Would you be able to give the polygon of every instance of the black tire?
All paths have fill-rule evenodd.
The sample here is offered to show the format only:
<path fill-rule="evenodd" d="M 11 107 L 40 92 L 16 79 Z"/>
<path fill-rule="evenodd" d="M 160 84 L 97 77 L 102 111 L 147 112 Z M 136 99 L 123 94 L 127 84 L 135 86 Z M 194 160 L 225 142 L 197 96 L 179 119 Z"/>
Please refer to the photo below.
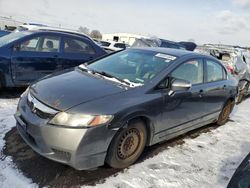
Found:
<path fill-rule="evenodd" d="M 242 92 L 241 91 L 238 97 L 237 104 L 240 104 L 243 100 L 244 96 Z"/>
<path fill-rule="evenodd" d="M 138 120 L 134 120 L 129 123 L 128 127 L 123 129 L 119 132 L 118 133 L 112 141 L 109 147 L 106 158 L 105 160 L 108 165 L 114 168 L 125 168 L 131 165 L 132 164 L 139 158 L 145 147 L 147 138 L 147 134 L 145 125 L 142 121 Z"/>
<path fill-rule="evenodd" d="M 232 112 L 233 108 L 235 103 L 232 101 L 228 101 L 224 106 L 220 113 L 219 117 L 216 123 L 219 125 L 223 125 L 228 121 L 230 113 Z"/>
<path fill-rule="evenodd" d="M 241 91 L 240 92 L 238 97 L 237 104 L 241 103 L 243 101 L 244 97 L 246 97 L 248 92 L 249 86 L 249 81 L 245 86 L 245 88 Z"/>

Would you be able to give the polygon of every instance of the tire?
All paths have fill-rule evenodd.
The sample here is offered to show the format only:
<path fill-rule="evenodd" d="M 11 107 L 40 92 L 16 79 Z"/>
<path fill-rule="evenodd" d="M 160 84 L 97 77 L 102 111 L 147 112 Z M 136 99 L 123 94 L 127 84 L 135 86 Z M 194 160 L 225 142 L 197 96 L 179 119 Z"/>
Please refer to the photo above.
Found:
<path fill-rule="evenodd" d="M 242 102 L 244 98 L 247 94 L 249 87 L 249 81 L 245 86 L 243 90 L 241 91 L 240 92 L 238 97 L 237 104 L 241 103 Z"/>
<path fill-rule="evenodd" d="M 147 133 L 145 125 L 142 121 L 136 120 L 135 121 L 131 121 L 131 123 L 129 123 L 128 128 L 123 129 L 119 132 L 118 133 L 112 141 L 109 147 L 105 161 L 108 165 L 114 168 L 125 168 L 131 165 L 132 164 L 139 158 L 145 147 L 147 138 Z"/>
<path fill-rule="evenodd" d="M 223 109 L 222 109 L 218 119 L 217 122 L 218 125 L 223 125 L 228 121 L 230 113 L 232 112 L 233 108 L 235 103 L 233 101 L 229 101 L 224 105 Z"/>

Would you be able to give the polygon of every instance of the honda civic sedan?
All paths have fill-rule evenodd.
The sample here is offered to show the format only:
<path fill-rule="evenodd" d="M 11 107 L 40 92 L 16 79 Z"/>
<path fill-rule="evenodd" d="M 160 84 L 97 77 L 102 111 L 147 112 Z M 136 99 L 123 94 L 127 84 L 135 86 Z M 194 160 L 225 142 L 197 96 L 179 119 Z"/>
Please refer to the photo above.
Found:
<path fill-rule="evenodd" d="M 75 68 L 48 76 L 30 86 L 21 96 L 15 117 L 17 121 L 17 128 L 21 136 L 30 147 L 41 155 L 55 161 L 69 165 L 79 170 L 88 169 L 100 166 L 106 163 L 115 168 L 124 168 L 134 163 L 142 153 L 145 147 L 170 139 L 210 123 L 217 122 L 220 126 L 226 122 L 233 108 L 235 99 L 237 95 L 237 82 L 227 71 L 219 61 L 212 57 L 186 51 L 163 48 L 146 48 L 144 49 L 128 49 L 108 56 L 92 62 L 87 65 L 83 64 Z"/>

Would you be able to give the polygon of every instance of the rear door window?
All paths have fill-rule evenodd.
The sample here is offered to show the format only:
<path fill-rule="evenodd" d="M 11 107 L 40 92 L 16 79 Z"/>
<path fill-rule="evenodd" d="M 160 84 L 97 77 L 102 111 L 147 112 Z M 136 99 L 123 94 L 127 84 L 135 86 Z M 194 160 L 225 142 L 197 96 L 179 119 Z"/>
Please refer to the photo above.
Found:
<path fill-rule="evenodd" d="M 72 38 L 65 38 L 64 41 L 64 52 L 67 53 L 74 53 L 91 54 L 91 55 L 95 54 L 95 51 L 93 47 L 88 43 L 84 41 Z"/>
<path fill-rule="evenodd" d="M 25 41 L 20 44 L 20 48 L 19 51 L 30 52 L 59 52 L 60 44 L 60 37 L 52 36 L 39 36 L 41 37 L 36 37 Z"/>
<path fill-rule="evenodd" d="M 52 36 L 54 37 L 46 36 L 48 37 L 44 37 L 43 41 L 43 45 L 42 46 L 41 51 L 50 52 L 59 52 L 60 45 L 60 41 L 59 37 L 56 37 Z"/>
<path fill-rule="evenodd" d="M 213 82 L 223 80 L 226 78 L 226 72 L 224 68 L 218 63 L 214 61 L 210 60 L 206 60 L 207 70 L 207 82 Z"/>

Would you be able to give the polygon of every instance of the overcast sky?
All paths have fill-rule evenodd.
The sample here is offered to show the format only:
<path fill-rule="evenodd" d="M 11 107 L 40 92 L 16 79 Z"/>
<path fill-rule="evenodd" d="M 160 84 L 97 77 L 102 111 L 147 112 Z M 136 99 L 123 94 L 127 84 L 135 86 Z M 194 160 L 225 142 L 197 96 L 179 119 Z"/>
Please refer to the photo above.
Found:
<path fill-rule="evenodd" d="M 50 0 L 0 0 L 0 16 L 10 16 L 21 21 L 42 23 L 76 29 L 80 26 L 85 26 L 91 29 L 99 29 L 102 33 L 127 32 L 138 34 L 158 36 L 159 37 L 179 41 L 193 39 L 198 43 L 220 43 L 244 45 L 250 46 L 250 0 L 158 0 L 151 1 L 143 0 L 126 0 L 122 1 L 114 0 Z"/>

